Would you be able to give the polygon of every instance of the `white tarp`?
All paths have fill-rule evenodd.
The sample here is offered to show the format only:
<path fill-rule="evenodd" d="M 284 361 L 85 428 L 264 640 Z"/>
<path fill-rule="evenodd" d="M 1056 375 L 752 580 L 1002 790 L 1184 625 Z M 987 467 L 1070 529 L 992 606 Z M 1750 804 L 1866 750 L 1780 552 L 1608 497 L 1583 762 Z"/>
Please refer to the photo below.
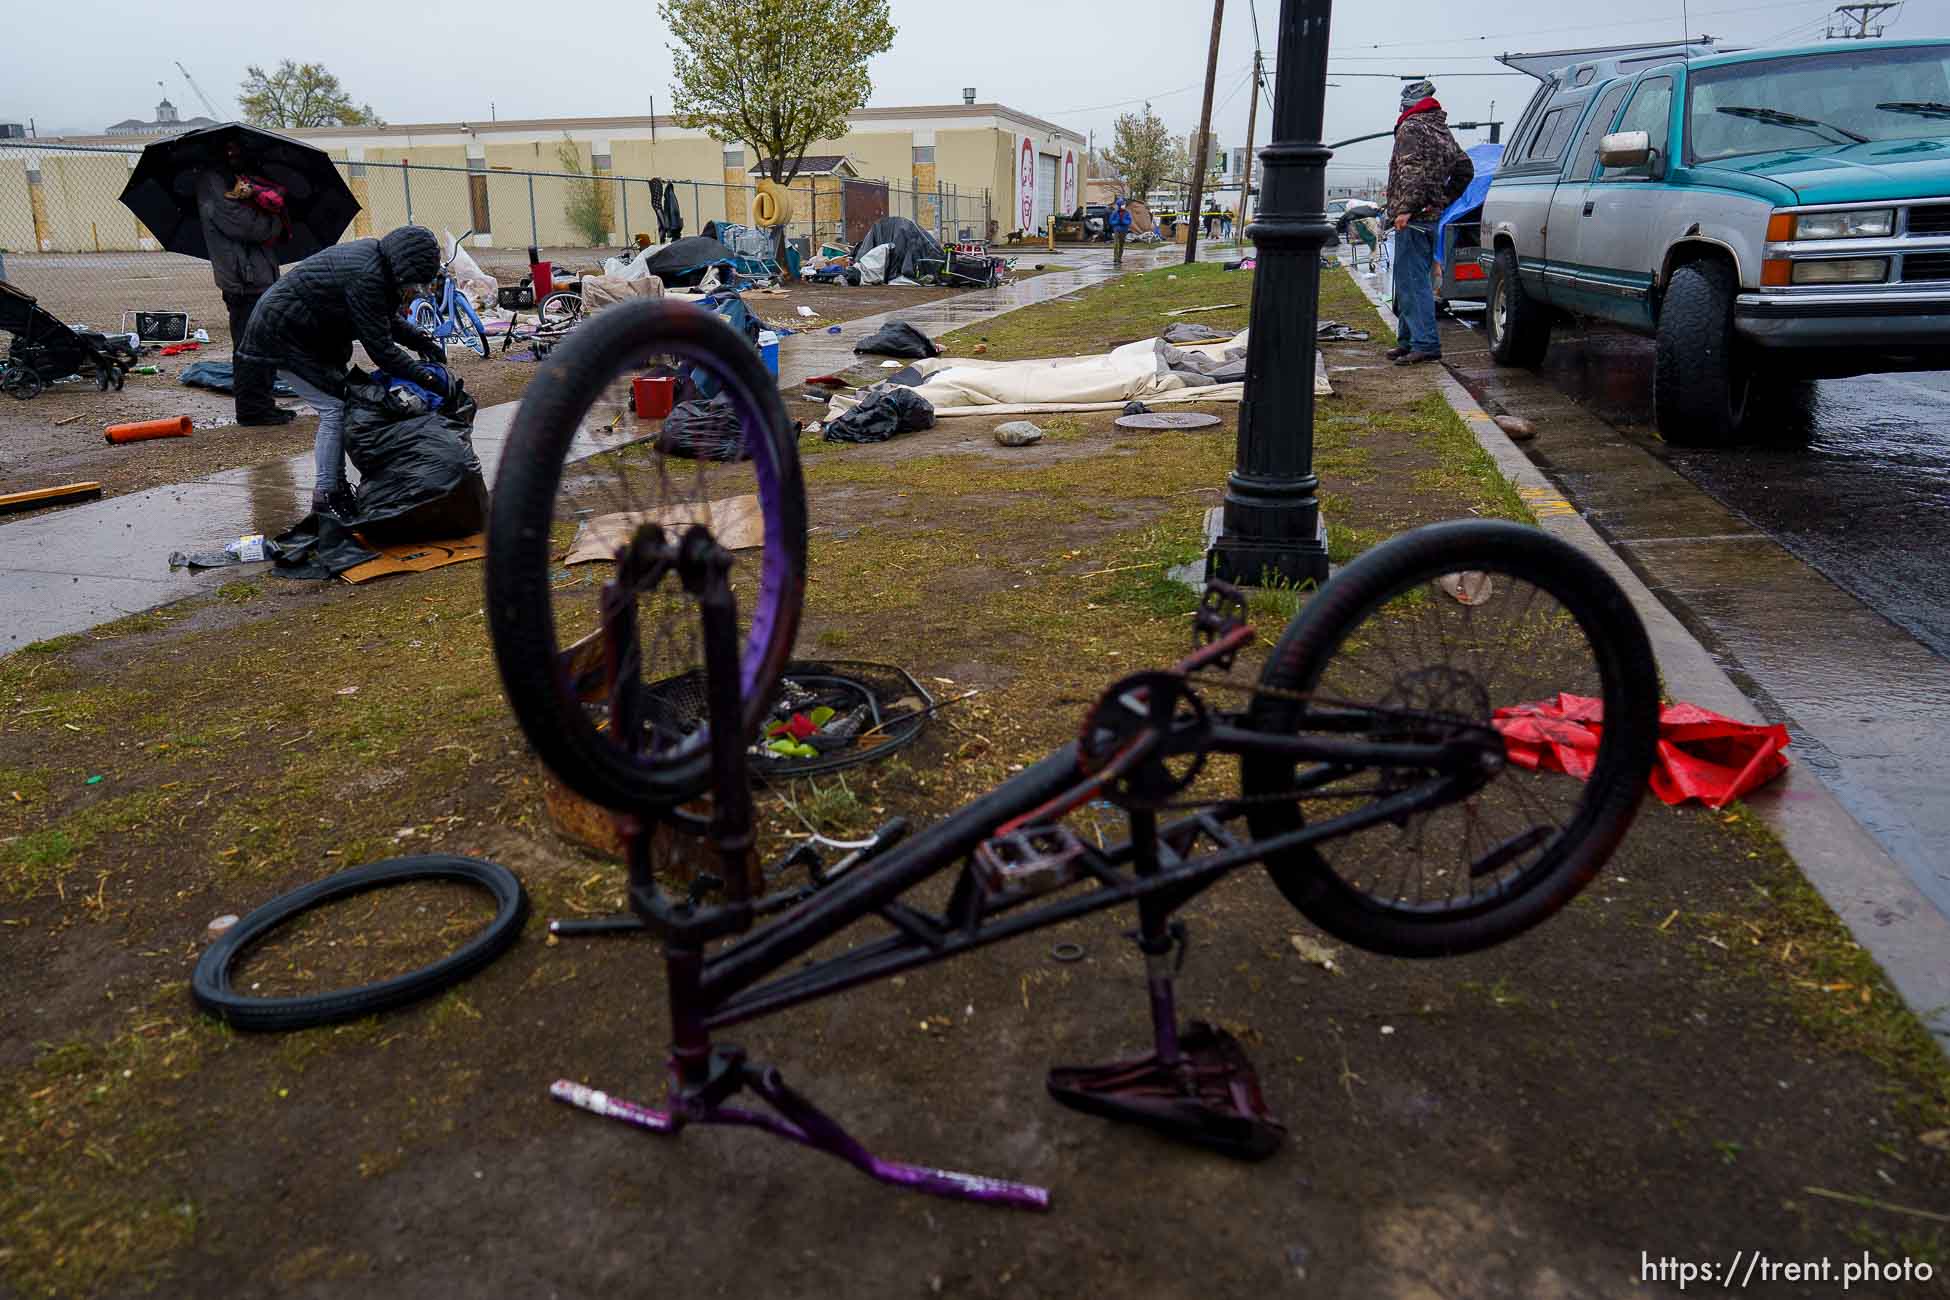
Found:
<path fill-rule="evenodd" d="M 1198 396 L 1179 400 L 1238 400 L 1242 384 L 1201 385 L 1170 369 L 1165 359 L 1169 344 L 1147 338 L 1098 355 L 1004 362 L 972 358 L 934 358 L 915 363 L 927 379 L 918 389 L 941 414 L 1004 406 L 1034 406 L 1045 409 L 1081 408 L 1139 400 L 1147 402 L 1192 388 Z M 1234 338 L 1179 350 L 1221 357 L 1227 348 L 1246 346 L 1244 332 Z"/>
<path fill-rule="evenodd" d="M 938 357 L 911 363 L 926 379 L 914 390 L 929 400 L 938 418 L 1114 410 L 1135 399 L 1153 406 L 1197 402 L 1242 402 L 1244 383 L 1204 383 L 1171 370 L 1164 359 L 1171 346 L 1153 338 L 1131 343 L 1101 355 L 1006 362 L 976 358 Z M 1230 338 L 1179 347 L 1175 350 L 1222 360 L 1227 351 L 1247 346 L 1247 330 Z M 836 415 L 858 404 L 857 398 L 837 394 L 828 408 Z M 1315 395 L 1331 395 L 1316 354 Z"/>
<path fill-rule="evenodd" d="M 666 248 L 669 244 L 650 244 L 626 259 L 613 256 L 605 259 L 603 263 L 603 274 L 607 276 L 633 280 L 649 274 L 646 264 L 649 259 Z"/>
<path fill-rule="evenodd" d="M 855 266 L 860 272 L 862 285 L 877 285 L 885 282 L 887 264 L 893 248 L 893 244 L 881 244 L 861 255 L 857 260 Z"/>

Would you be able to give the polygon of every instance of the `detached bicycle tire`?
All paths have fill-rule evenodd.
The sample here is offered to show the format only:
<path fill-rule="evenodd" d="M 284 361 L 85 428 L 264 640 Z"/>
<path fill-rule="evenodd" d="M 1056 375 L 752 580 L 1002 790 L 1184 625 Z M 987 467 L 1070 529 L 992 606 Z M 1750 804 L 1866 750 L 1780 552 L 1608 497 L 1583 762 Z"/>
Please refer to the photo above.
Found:
<path fill-rule="evenodd" d="M 213 943 L 196 965 L 190 985 L 195 1002 L 236 1028 L 257 1031 L 293 1030 L 358 1018 L 425 998 L 481 970 L 514 943 L 527 916 L 527 896 L 517 876 L 497 863 L 453 855 L 421 855 L 376 862 L 341 872 L 281 896 L 251 912 Z M 236 993 L 230 976 L 248 952 L 286 923 L 316 907 L 380 887 L 423 880 L 448 881 L 477 886 L 494 896 L 498 912 L 486 928 L 466 944 L 432 964 L 382 981 L 344 990 L 294 997 L 256 998 Z"/>

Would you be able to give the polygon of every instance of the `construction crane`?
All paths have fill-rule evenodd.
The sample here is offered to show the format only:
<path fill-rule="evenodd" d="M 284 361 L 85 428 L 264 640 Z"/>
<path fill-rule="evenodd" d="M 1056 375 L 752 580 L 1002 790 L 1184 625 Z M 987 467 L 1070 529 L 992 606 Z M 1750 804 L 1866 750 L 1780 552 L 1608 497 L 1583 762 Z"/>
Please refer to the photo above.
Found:
<path fill-rule="evenodd" d="M 180 61 L 174 61 L 176 66 L 188 85 L 201 102 L 208 115 L 214 119 L 222 120 L 223 116 Z"/>

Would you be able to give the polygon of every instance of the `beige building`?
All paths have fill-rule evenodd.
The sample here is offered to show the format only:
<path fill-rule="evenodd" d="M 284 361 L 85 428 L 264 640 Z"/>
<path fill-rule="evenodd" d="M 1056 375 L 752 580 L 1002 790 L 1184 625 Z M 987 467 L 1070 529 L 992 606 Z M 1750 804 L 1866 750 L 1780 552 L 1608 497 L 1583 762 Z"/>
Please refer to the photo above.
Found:
<path fill-rule="evenodd" d="M 758 152 L 722 143 L 669 117 L 630 116 L 407 124 L 291 131 L 342 161 L 363 209 L 348 237 L 377 233 L 411 221 L 456 233 L 473 227 L 482 246 L 590 247 L 623 244 L 634 232 L 657 233 L 647 182 L 653 177 L 675 182 L 687 234 L 714 220 L 748 221 Z M 996 103 L 957 104 L 858 109 L 844 138 L 811 143 L 806 154 L 828 165 L 799 208 L 791 233 L 830 237 L 843 231 L 814 228 L 817 214 L 837 211 L 837 227 L 848 227 L 872 210 L 877 189 L 884 211 L 912 218 L 952 239 L 1039 228 L 1049 216 L 1079 206 L 1087 143 L 1080 133 Z M 0 141 L 0 247 L 22 252 L 138 250 L 155 243 L 116 201 L 133 160 L 126 137 L 72 137 L 33 143 Z M 559 178 L 566 149 L 585 173 L 619 182 L 598 185 L 598 202 L 576 204 L 577 183 Z"/>

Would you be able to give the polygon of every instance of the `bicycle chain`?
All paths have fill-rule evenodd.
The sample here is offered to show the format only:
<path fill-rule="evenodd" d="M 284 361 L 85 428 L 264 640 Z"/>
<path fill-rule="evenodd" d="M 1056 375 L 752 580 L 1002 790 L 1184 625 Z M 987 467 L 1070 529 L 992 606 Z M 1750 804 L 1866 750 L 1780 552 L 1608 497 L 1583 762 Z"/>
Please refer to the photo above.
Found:
<path fill-rule="evenodd" d="M 1453 716 L 1431 713 L 1421 710 L 1387 709 L 1345 701 L 1319 698 L 1311 693 L 1234 680 L 1228 677 L 1199 677 L 1175 668 L 1165 671 L 1186 681 L 1190 685 L 1205 685 L 1247 694 L 1310 704 L 1315 703 L 1365 710 L 1375 714 L 1405 721 L 1454 724 L 1459 720 Z M 1168 801 L 1148 806 L 1154 811 L 1186 811 L 1226 805 L 1240 807 L 1295 801 L 1297 795 L 1293 792 L 1211 798 L 1207 800 L 1186 800 Z M 1382 793 L 1375 790 L 1332 791 L 1318 796 L 1324 798 L 1360 798 Z"/>

